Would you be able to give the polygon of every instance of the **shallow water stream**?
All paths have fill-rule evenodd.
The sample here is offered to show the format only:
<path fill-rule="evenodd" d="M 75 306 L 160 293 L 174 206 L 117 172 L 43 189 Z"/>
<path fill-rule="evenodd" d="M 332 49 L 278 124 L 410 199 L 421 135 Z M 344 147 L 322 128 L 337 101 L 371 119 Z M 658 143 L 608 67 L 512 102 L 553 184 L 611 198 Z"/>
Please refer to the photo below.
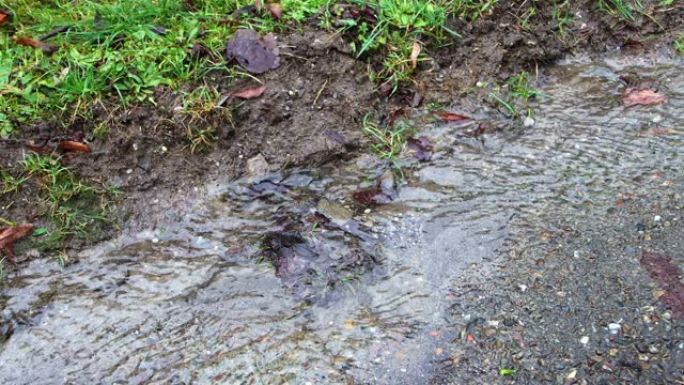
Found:
<path fill-rule="evenodd" d="M 448 313 L 452 293 L 470 264 L 485 264 L 510 250 L 511 243 L 550 225 L 536 220 L 552 206 L 559 217 L 594 211 L 600 213 L 614 202 L 617 192 L 643 188 L 633 181 L 684 168 L 684 64 L 659 58 L 613 58 L 600 61 L 570 60 L 551 69 L 542 89 L 545 95 L 535 106 L 535 126 L 472 138 L 463 134 L 463 127 L 440 124 L 423 127 L 420 131 L 436 144 L 433 159 L 416 166 L 392 203 L 366 211 L 354 208 L 350 195 L 372 176 L 380 177 L 376 161 L 366 155 L 336 168 L 297 170 L 207 188 L 206 200 L 194 203 L 193 214 L 164 228 L 129 235 L 82 252 L 77 263 L 62 269 L 53 261 L 36 259 L 9 276 L 0 301 L 4 306 L 2 316 L 14 325 L 14 332 L 0 346 L 0 384 L 172 383 L 183 384 L 427 384 L 442 361 L 438 350 L 454 338 Z M 617 77 L 627 74 L 652 79 L 669 100 L 661 106 L 624 108 L 619 96 L 624 86 Z M 489 113 L 484 109 L 475 116 L 486 119 Z"/>

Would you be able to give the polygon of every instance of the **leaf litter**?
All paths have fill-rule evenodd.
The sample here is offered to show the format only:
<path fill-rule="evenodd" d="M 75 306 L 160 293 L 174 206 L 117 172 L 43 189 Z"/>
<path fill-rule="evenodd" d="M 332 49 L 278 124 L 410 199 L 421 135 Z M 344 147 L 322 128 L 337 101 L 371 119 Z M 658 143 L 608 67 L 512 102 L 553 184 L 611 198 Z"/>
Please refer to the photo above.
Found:
<path fill-rule="evenodd" d="M 249 72 L 255 74 L 261 74 L 279 67 L 280 63 L 279 56 L 279 52 L 275 35 L 270 33 L 262 37 L 256 31 L 247 29 L 240 29 L 226 45 L 226 58 L 230 61 L 235 61 Z"/>

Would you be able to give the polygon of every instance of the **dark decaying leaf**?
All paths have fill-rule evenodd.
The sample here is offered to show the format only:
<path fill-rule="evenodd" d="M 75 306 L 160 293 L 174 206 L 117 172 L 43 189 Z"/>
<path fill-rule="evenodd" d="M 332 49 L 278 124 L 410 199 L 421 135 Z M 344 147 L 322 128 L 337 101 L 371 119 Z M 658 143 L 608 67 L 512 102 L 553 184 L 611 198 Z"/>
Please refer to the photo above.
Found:
<path fill-rule="evenodd" d="M 442 110 L 439 111 L 436 111 L 434 114 L 442 120 L 446 122 L 453 122 L 460 121 L 471 120 L 473 119 L 467 116 L 454 113 Z"/>
<path fill-rule="evenodd" d="M 366 206 L 370 206 L 389 203 L 393 201 L 397 193 L 394 178 L 391 172 L 387 171 L 380 178 L 376 183 L 376 186 L 369 188 L 358 190 L 352 194 L 353 199 L 362 205 Z"/>
<path fill-rule="evenodd" d="M 424 136 L 421 136 L 416 138 L 412 138 L 408 140 L 408 145 L 411 150 L 413 150 L 413 153 L 416 159 L 420 161 L 429 161 L 432 156 L 432 152 L 434 147 L 430 139 Z"/>
<path fill-rule="evenodd" d="M 258 87 L 252 88 L 245 88 L 237 91 L 232 94 L 235 97 L 242 99 L 251 99 L 259 97 L 265 92 L 266 88 L 264 85 Z"/>
<path fill-rule="evenodd" d="M 665 293 L 659 297 L 660 301 L 666 306 L 671 309 L 674 317 L 679 318 L 684 318 L 684 284 L 680 279 L 682 272 L 673 260 L 671 256 L 659 253 L 649 252 L 645 252 L 640 261 L 641 264 L 651 277 L 662 289 Z"/>
<path fill-rule="evenodd" d="M 270 33 L 262 37 L 254 30 L 241 29 L 237 31 L 233 37 L 226 45 L 226 56 L 229 61 L 235 61 L 249 72 L 259 74 L 278 68 L 279 64 L 279 52 L 275 36 Z"/>
<path fill-rule="evenodd" d="M 8 260 L 13 264 L 16 263 L 13 249 L 14 243 L 32 233 L 34 225 L 26 223 L 12 227 L 0 228 L 0 252 L 7 256 Z"/>
<path fill-rule="evenodd" d="M 658 92 L 658 91 L 650 89 L 627 88 L 623 96 L 623 102 L 626 107 L 637 105 L 653 105 L 663 103 L 667 101 L 667 96 Z"/>

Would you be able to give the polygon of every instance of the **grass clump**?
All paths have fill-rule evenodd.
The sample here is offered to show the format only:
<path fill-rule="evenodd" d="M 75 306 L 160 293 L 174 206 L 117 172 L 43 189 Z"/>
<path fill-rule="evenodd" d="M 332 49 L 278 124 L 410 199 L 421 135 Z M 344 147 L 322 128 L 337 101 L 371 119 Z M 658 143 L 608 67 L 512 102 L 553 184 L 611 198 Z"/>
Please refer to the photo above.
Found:
<path fill-rule="evenodd" d="M 413 135 L 414 129 L 408 122 L 402 119 L 397 120 L 389 126 L 383 127 L 373 121 L 373 117 L 369 114 L 364 116 L 362 129 L 371 141 L 370 148 L 378 157 L 391 163 L 397 170 L 401 172 L 401 168 L 398 162 L 398 157 L 406 147 L 408 139 Z"/>
<path fill-rule="evenodd" d="M 62 166 L 59 159 L 43 155 L 31 154 L 26 157 L 23 163 L 23 168 L 26 175 L 26 180 L 33 179 L 38 187 L 39 203 L 44 215 L 52 221 L 53 229 L 46 231 L 48 237 L 43 246 L 48 249 L 59 247 L 67 237 L 76 235 L 82 238 L 91 238 L 104 229 L 111 221 L 108 217 L 111 212 L 112 201 L 118 193 L 114 188 L 99 188 L 82 182 L 71 169 Z"/>
<path fill-rule="evenodd" d="M 674 44 L 675 48 L 680 55 L 684 55 L 684 35 L 681 35 L 679 38 L 674 41 Z"/>
<path fill-rule="evenodd" d="M 262 31 L 282 29 L 284 24 L 266 15 L 230 16 L 235 11 L 254 2 L 248 0 L 187 2 L 168 0 L 103 0 L 84 0 L 77 2 L 58 0 L 48 3 L 36 0 L 0 1 L 0 6 L 13 14 L 12 22 L 3 24 L 0 36 L 0 135 L 7 137 L 20 125 L 60 112 L 69 117 L 81 116 L 88 117 L 90 106 L 103 99 L 116 98 L 124 106 L 133 103 L 154 103 L 154 90 L 159 86 L 166 86 L 177 91 L 182 85 L 199 80 L 216 70 L 229 77 L 233 74 L 222 59 L 225 43 L 239 27 L 249 27 Z M 283 3 L 285 10 L 283 21 L 303 20 L 326 2 L 322 0 L 288 0 Z M 21 38 L 38 39 L 47 34 L 55 35 L 40 43 L 43 49 L 19 44 Z"/>
<path fill-rule="evenodd" d="M 392 86 L 392 91 L 410 80 L 418 62 L 425 59 L 424 49 L 429 46 L 450 44 L 461 36 L 447 26 L 449 18 L 458 18 L 470 21 L 474 21 L 492 9 L 498 0 L 459 0 L 455 1 L 439 0 L 376 0 L 374 1 L 352 1 L 358 9 L 372 10 L 373 17 L 350 18 L 342 20 L 343 28 L 351 37 L 351 45 L 359 58 L 371 53 L 379 53 L 382 58 L 377 66 L 371 70 L 371 78 Z M 333 7 L 333 16 L 341 16 L 343 9 Z"/>
<path fill-rule="evenodd" d="M 533 112 L 529 105 L 529 101 L 541 95 L 541 91 L 532 86 L 528 73 L 524 71 L 509 78 L 503 86 L 499 88 L 499 91 L 490 93 L 490 96 L 514 118 L 520 118 L 524 116 L 531 117 Z"/>

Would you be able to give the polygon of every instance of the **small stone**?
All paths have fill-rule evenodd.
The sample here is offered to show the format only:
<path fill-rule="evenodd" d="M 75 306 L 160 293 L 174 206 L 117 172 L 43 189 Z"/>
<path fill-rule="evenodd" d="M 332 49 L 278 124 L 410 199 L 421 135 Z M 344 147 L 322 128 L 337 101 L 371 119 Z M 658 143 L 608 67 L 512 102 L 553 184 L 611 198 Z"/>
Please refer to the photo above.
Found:
<path fill-rule="evenodd" d="M 529 116 L 528 116 L 524 119 L 523 124 L 523 126 L 526 127 L 530 127 L 534 126 L 535 122 L 533 118 Z"/>
<path fill-rule="evenodd" d="M 250 179 L 254 179 L 265 174 L 268 170 L 269 166 L 265 158 L 262 154 L 258 154 L 247 161 L 246 169 Z"/>
<path fill-rule="evenodd" d="M 589 342 L 589 338 L 588 336 L 584 336 L 580 339 L 580 343 L 584 345 L 585 345 Z"/>
<path fill-rule="evenodd" d="M 660 215 L 656 215 L 654 218 L 655 223 L 656 222 L 660 222 L 662 218 L 661 217 Z"/>
<path fill-rule="evenodd" d="M 615 334 L 614 335 L 619 333 L 621 329 L 622 328 L 620 324 L 616 323 L 610 323 L 609 325 L 608 323 L 608 328 L 611 334 Z"/>
<path fill-rule="evenodd" d="M 569 380 L 573 380 L 575 379 L 577 374 L 577 370 L 575 369 L 573 369 L 567 374 L 566 379 Z"/>
<path fill-rule="evenodd" d="M 156 244 L 159 243 L 159 239 L 155 237 L 154 239 L 153 237 L 152 241 L 151 239 L 152 243 Z"/>
<path fill-rule="evenodd" d="M 369 214 L 371 213 L 371 209 L 370 208 L 366 208 L 364 211 L 364 214 Z"/>
<path fill-rule="evenodd" d="M 161 150 L 162 153 L 164 153 L 168 151 L 168 148 L 165 146 L 161 146 L 160 150 Z"/>
<path fill-rule="evenodd" d="M 130 174 L 134 171 L 131 169 L 127 169 L 126 172 L 126 174 Z"/>
<path fill-rule="evenodd" d="M 654 354 L 655 354 L 659 353 L 659 349 L 654 345 L 650 345 L 648 349 L 649 353 Z"/>
<path fill-rule="evenodd" d="M 518 285 L 519 290 L 522 292 L 526 292 L 528 288 L 526 285 L 522 284 Z"/>

